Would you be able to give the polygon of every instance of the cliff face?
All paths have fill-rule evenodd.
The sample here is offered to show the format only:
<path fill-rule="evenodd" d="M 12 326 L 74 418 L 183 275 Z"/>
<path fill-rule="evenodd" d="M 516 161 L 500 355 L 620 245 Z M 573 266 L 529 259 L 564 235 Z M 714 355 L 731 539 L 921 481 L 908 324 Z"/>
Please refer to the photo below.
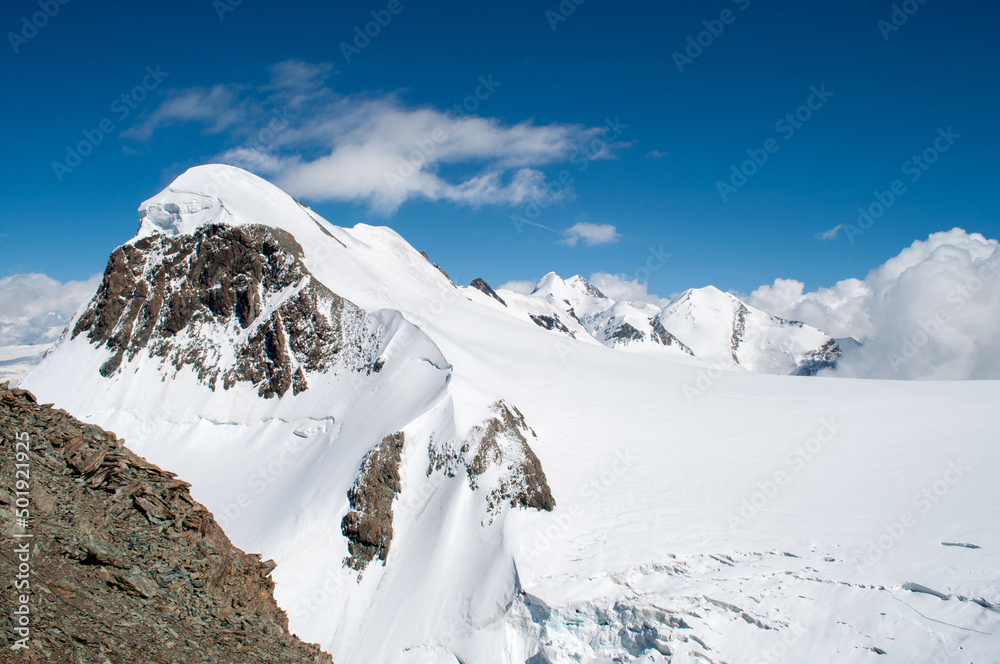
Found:
<path fill-rule="evenodd" d="M 199 228 L 192 235 L 171 236 L 155 233 L 118 248 L 111 255 L 99 290 L 73 328 L 73 337 L 85 333 L 92 344 L 105 346 L 113 353 L 100 369 L 105 377 L 113 375 L 142 353 L 176 370 L 189 366 L 205 385 L 227 389 L 241 380 L 253 384 L 262 398 L 280 397 L 290 389 L 296 394 L 308 388 L 308 374 L 331 371 L 341 365 L 348 370 L 368 372 L 379 369 L 377 334 L 367 323 L 365 312 L 319 283 L 301 261 L 303 249 L 289 233 L 280 229 L 253 225 L 237 227 L 215 225 Z"/>
<path fill-rule="evenodd" d="M 31 393 L 0 386 L 0 450 L 5 471 L 0 476 L 0 526 L 7 544 L 0 551 L 0 576 L 3 580 L 4 606 L 19 604 L 19 596 L 27 594 L 30 620 L 27 639 L 17 643 L 17 617 L 6 609 L 0 617 L 0 662 L 158 663 L 331 662 L 329 655 L 289 634 L 287 617 L 275 602 L 270 574 L 275 564 L 235 548 L 206 508 L 191 498 L 187 484 L 130 452 L 114 434 L 80 422 L 63 411 L 37 404 Z M 18 573 L 26 563 L 30 570 L 18 581 Z M 17 522 L 27 508 L 27 525 Z"/>

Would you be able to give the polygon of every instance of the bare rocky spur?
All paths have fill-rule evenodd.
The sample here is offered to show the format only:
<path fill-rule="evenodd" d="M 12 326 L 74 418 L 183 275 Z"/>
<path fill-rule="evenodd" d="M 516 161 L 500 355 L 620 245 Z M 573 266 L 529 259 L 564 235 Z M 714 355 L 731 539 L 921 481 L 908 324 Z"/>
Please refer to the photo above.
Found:
<path fill-rule="evenodd" d="M 112 433 L 74 419 L 64 411 L 38 404 L 31 392 L 0 386 L 0 526 L 5 544 L 0 551 L 0 576 L 5 605 L 28 606 L 27 622 L 7 609 L 0 618 L 0 662 L 48 662 L 153 663 L 332 662 L 327 654 L 289 634 L 287 616 L 275 603 L 270 575 L 275 563 L 235 549 L 206 508 L 192 499 L 186 482 L 135 455 Z M 16 517 L 19 493 L 26 485 L 30 508 L 22 523 Z M 30 468 L 30 481 L 19 485 L 12 461 Z"/>

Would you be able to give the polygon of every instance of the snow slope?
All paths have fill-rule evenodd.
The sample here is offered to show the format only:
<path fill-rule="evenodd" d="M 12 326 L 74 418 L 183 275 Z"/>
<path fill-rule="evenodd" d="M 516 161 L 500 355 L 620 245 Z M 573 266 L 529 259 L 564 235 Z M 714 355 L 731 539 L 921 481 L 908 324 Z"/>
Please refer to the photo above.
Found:
<path fill-rule="evenodd" d="M 1000 510 L 998 382 L 905 382 L 840 380 L 719 371 L 711 363 L 726 360 L 726 348 L 702 341 L 701 330 L 733 321 L 735 305 L 720 293 L 690 292 L 655 317 L 696 354 L 621 352 L 596 341 L 582 324 L 559 316 L 574 336 L 545 329 L 528 316 L 561 313 L 559 282 L 540 298 L 497 291 L 508 307 L 478 289 L 458 289 L 394 232 L 383 227 L 335 228 L 263 180 L 228 166 L 193 168 L 143 206 L 140 234 L 189 234 L 209 223 L 270 225 L 291 233 L 305 250 L 302 261 L 316 280 L 364 310 L 382 330 L 384 369 L 369 375 L 346 373 L 310 376 L 309 390 L 266 400 L 249 383 L 214 392 L 186 368 L 174 373 L 143 353 L 106 379 L 98 371 L 111 352 L 68 333 L 22 384 L 42 398 L 118 433 L 139 453 L 193 483 L 192 495 L 212 509 L 237 546 L 276 559 L 276 594 L 298 636 L 322 643 L 338 662 L 506 663 L 511 662 L 1000 662 Z M 350 508 L 348 493 L 383 438 L 397 430 L 404 433 L 387 561 L 370 563 L 362 575 L 342 563 L 349 549 L 340 524 Z M 553 511 L 507 507 L 492 514 L 488 491 L 509 484 L 531 448 L 556 502 Z M 525 425 L 500 429 L 498 461 L 475 477 L 464 443 L 483 444 L 500 400 L 522 412 Z M 774 343 L 758 347 L 751 336 L 735 352 L 741 366 L 772 366 Z M 786 346 L 797 352 L 798 329 L 749 314 L 753 324 L 789 332 Z M 702 294 L 717 306 L 717 321 L 684 307 Z M 568 299 L 589 315 L 593 294 Z"/>

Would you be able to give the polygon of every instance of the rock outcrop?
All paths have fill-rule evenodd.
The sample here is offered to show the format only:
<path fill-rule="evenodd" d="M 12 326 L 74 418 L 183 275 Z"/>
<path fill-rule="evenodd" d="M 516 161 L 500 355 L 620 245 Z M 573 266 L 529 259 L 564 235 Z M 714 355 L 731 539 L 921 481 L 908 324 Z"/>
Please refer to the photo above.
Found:
<path fill-rule="evenodd" d="M 529 318 L 538 326 L 546 330 L 554 330 L 575 338 L 575 333 L 570 330 L 556 315 L 551 316 L 535 314 L 529 314 Z"/>
<path fill-rule="evenodd" d="M 499 400 L 491 406 L 494 416 L 471 430 L 464 450 L 468 460 L 468 475 L 471 488 L 476 489 L 480 477 L 492 468 L 500 468 L 500 479 L 490 490 L 487 498 L 489 514 L 497 515 L 505 503 L 514 508 L 531 508 L 547 511 L 554 509 L 555 502 L 540 461 L 529 444 L 528 437 L 535 438 L 535 432 L 526 424 L 523 414 L 516 408 Z"/>
<path fill-rule="evenodd" d="M 490 409 L 494 415 L 470 430 L 463 445 L 458 449 L 449 444 L 429 446 L 430 461 L 427 474 L 439 471 L 454 477 L 461 471 L 465 471 L 470 488 L 474 491 L 486 490 L 488 524 L 506 507 L 551 511 L 556 504 L 540 461 L 528 441 L 537 440 L 535 432 L 528 426 L 522 413 L 514 406 L 509 406 L 502 400 L 491 405 Z"/>
<path fill-rule="evenodd" d="M 23 594 L 30 598 L 26 641 L 17 642 L 13 612 L 5 609 L 0 618 L 0 660 L 7 662 L 168 663 L 331 662 L 329 655 L 289 634 L 287 616 L 275 603 L 270 575 L 275 563 L 235 549 L 207 509 L 192 498 L 186 483 L 129 451 L 114 434 L 76 420 L 63 411 L 39 404 L 29 392 L 9 388 L 0 384 L 0 450 L 4 459 L 18 461 L 19 478 L 6 470 L 0 479 L 0 524 L 6 544 L 0 551 L 0 575 L 5 607 L 15 605 Z M 14 543 L 28 542 L 26 552 L 15 553 Z"/>
<path fill-rule="evenodd" d="M 490 285 L 481 278 L 475 278 L 470 282 L 470 286 L 480 291 L 499 302 L 501 304 L 506 307 L 507 303 L 500 297 Z"/>
<path fill-rule="evenodd" d="M 377 334 L 367 327 L 365 312 L 319 283 L 302 262 L 303 249 L 289 233 L 272 227 L 211 225 L 200 228 L 190 235 L 150 234 L 113 251 L 97 293 L 78 319 L 71 334 L 85 334 L 94 345 L 107 347 L 112 354 L 99 371 L 109 377 L 143 352 L 177 371 L 190 366 L 200 381 L 214 389 L 219 382 L 225 390 L 242 381 L 253 384 L 262 398 L 280 397 L 290 389 L 296 394 L 308 388 L 308 374 L 329 371 L 340 363 L 349 370 L 369 372 L 379 369 Z"/>
<path fill-rule="evenodd" d="M 794 375 L 811 376 L 815 376 L 823 369 L 836 367 L 838 362 L 843 355 L 843 351 L 836 340 L 830 339 L 823 346 L 816 350 L 805 353 Z"/>
<path fill-rule="evenodd" d="M 342 532 L 349 541 L 349 555 L 344 561 L 345 565 L 361 572 L 376 558 L 385 562 L 393 534 L 392 520 L 393 514 L 393 502 L 400 490 L 399 466 L 405 437 L 401 431 L 387 436 L 364 459 L 357 479 L 348 492 L 350 510 L 341 521 Z"/>

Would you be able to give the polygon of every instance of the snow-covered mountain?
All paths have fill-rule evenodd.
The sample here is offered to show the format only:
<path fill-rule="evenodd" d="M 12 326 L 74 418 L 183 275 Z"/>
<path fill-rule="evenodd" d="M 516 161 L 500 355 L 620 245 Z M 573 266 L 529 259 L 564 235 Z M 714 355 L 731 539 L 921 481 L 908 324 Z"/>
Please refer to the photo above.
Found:
<path fill-rule="evenodd" d="M 732 295 L 710 286 L 699 289 L 691 289 L 674 298 L 658 317 L 662 325 L 685 342 L 696 356 L 716 366 L 742 368 L 752 372 L 784 374 L 792 373 L 813 374 L 821 368 L 834 365 L 842 352 L 834 339 L 817 329 L 797 321 L 788 321 L 753 308 Z"/>
<path fill-rule="evenodd" d="M 831 380 L 751 372 L 792 373 L 827 343 L 823 333 L 761 313 L 716 290 L 688 291 L 662 310 L 608 299 L 583 280 L 546 276 L 528 297 L 477 283 L 461 289 L 389 228 L 334 226 L 269 183 L 231 166 L 206 166 L 190 170 L 141 207 L 139 235 L 112 254 L 102 283 L 50 353 L 21 383 L 40 397 L 124 437 L 132 449 L 192 483 L 191 495 L 210 508 L 237 546 L 275 560 L 275 595 L 299 637 L 322 643 L 338 663 L 827 662 L 996 661 L 1000 617 L 1000 534 L 997 530 L 1000 384 Z"/>
<path fill-rule="evenodd" d="M 482 301 L 520 318 L 530 320 L 543 327 L 576 337 L 580 327 L 595 340 L 612 348 L 677 356 L 683 354 L 697 358 L 716 368 L 748 371 L 760 373 L 813 375 L 823 368 L 834 366 L 842 353 L 837 341 L 819 330 L 798 321 L 788 321 L 753 308 L 731 294 L 723 292 L 712 286 L 684 291 L 663 308 L 651 303 L 610 299 L 579 275 L 566 280 L 550 272 L 540 280 L 528 296 L 502 289 L 498 292 L 479 278 L 469 286 L 492 299 Z"/>

